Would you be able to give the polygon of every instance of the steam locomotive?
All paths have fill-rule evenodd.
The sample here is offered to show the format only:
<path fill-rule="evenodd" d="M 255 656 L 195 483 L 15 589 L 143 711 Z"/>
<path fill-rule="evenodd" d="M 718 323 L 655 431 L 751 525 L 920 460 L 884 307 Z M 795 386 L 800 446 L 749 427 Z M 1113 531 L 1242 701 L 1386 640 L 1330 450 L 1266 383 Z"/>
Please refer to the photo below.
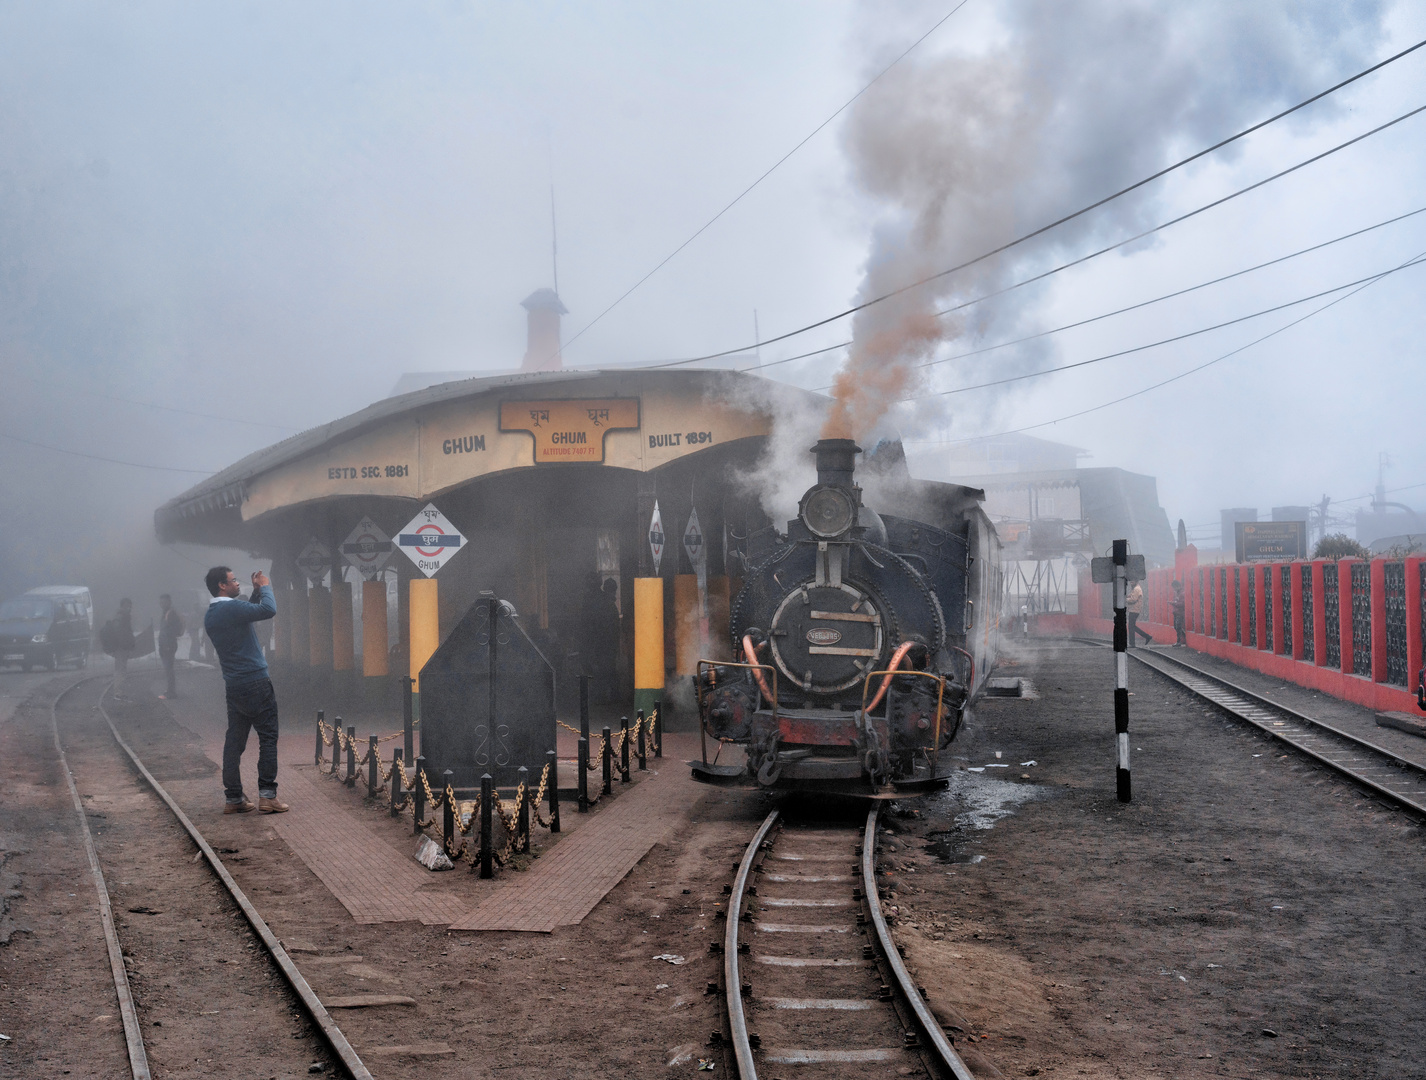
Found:
<path fill-rule="evenodd" d="M 850 439 L 822 439 L 811 449 L 817 461 L 817 483 L 802 496 L 797 517 L 756 552 L 731 612 L 733 662 L 701 661 L 695 680 L 704 746 L 702 761 L 691 762 L 695 780 L 883 797 L 937 786 L 951 770 L 945 754 L 995 662 L 1001 589 L 999 540 L 980 503 L 984 493 L 956 485 L 910 481 L 889 490 L 882 514 L 865 504 L 853 474 L 859 447 Z M 745 766 L 708 762 L 708 739 L 737 744 L 747 753 Z"/>

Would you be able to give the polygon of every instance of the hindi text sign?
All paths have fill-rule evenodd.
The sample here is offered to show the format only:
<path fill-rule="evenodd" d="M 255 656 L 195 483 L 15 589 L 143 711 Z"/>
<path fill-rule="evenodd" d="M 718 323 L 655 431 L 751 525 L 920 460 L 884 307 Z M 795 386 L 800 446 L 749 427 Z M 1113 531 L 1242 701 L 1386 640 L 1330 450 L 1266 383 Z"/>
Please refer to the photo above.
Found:
<path fill-rule="evenodd" d="M 601 464 L 604 460 L 604 437 L 611 430 L 639 429 L 640 423 L 640 401 L 636 398 L 612 398 L 608 399 L 586 399 L 507 401 L 500 405 L 500 431 L 505 432 L 525 431 L 533 437 L 535 464 L 580 462 Z"/>
<path fill-rule="evenodd" d="M 427 577 L 432 577 L 462 546 L 464 539 L 448 519 L 432 504 L 427 504 L 398 535 L 398 546 Z"/>
<path fill-rule="evenodd" d="M 365 580 L 372 580 L 382 571 L 390 557 L 393 547 L 391 540 L 369 517 L 364 517 L 353 529 L 342 545 L 341 553 L 351 565 L 361 572 Z"/>

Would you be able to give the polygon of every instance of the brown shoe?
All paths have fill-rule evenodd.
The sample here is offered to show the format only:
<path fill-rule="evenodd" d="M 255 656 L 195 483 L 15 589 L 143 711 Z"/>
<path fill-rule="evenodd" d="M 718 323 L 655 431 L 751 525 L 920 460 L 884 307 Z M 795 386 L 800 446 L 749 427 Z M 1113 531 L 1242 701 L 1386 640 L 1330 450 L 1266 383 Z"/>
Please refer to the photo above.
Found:
<path fill-rule="evenodd" d="M 289 811 L 289 805 L 274 798 L 260 797 L 258 805 L 259 812 L 264 814 L 283 813 Z"/>
<path fill-rule="evenodd" d="M 227 802 L 222 813 L 226 814 L 241 814 L 248 813 L 256 809 L 255 805 L 250 801 L 245 798 L 242 802 L 237 803 Z"/>

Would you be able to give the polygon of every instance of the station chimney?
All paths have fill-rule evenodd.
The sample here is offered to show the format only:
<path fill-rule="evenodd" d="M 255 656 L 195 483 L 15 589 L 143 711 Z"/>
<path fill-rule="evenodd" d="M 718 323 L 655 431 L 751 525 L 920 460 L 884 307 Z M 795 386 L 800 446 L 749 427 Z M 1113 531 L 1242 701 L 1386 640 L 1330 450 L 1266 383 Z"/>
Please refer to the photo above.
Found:
<path fill-rule="evenodd" d="M 529 295 L 522 303 L 528 314 L 527 351 L 522 362 L 521 371 L 526 372 L 562 370 L 561 343 L 561 315 L 568 313 L 556 292 L 549 288 L 541 288 Z"/>

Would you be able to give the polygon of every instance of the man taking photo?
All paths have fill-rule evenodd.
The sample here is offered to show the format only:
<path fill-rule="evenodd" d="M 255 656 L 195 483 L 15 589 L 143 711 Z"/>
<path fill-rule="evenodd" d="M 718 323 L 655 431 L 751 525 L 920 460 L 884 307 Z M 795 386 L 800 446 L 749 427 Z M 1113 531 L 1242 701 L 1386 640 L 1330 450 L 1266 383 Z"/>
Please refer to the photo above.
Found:
<path fill-rule="evenodd" d="M 283 813 L 290 807 L 277 799 L 277 762 L 278 710 L 268 668 L 253 624 L 276 616 L 275 598 L 267 576 L 260 571 L 252 573 L 253 594 L 250 601 L 240 599 L 241 586 L 230 567 L 220 566 L 209 569 L 204 580 L 213 598 L 205 614 L 204 629 L 218 657 L 225 682 L 228 724 L 224 747 L 222 773 L 226 803 L 223 813 Z M 240 772 L 241 757 L 252 729 L 258 734 L 258 806 L 245 797 Z"/>

